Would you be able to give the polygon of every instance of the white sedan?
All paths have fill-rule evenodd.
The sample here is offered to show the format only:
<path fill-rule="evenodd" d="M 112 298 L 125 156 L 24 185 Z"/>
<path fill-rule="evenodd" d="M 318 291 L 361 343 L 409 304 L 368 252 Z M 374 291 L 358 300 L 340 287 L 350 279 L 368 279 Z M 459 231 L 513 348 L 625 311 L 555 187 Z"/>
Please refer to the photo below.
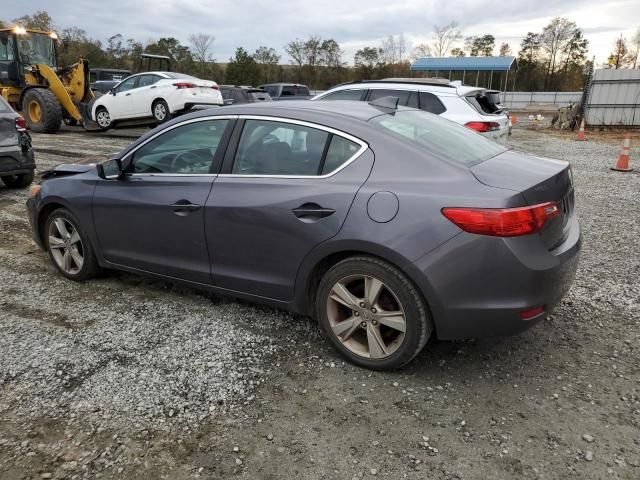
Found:
<path fill-rule="evenodd" d="M 196 105 L 223 105 L 223 99 L 217 83 L 213 81 L 199 79 L 185 74 L 170 72 L 146 72 L 127 77 L 106 94 L 96 99 L 91 109 L 91 118 L 104 130 L 123 120 L 148 119 L 160 123 L 167 121 L 175 114 L 187 111 Z"/>

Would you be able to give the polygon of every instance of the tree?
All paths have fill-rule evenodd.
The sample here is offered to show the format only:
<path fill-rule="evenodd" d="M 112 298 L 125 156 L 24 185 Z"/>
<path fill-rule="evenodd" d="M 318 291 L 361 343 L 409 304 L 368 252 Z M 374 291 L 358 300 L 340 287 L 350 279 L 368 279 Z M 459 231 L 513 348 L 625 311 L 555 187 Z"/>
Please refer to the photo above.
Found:
<path fill-rule="evenodd" d="M 435 57 L 444 57 L 449 51 L 453 43 L 457 41 L 462 37 L 457 22 L 453 21 L 448 24 L 443 26 L 434 25 L 434 29 L 432 50 Z"/>
<path fill-rule="evenodd" d="M 540 37 L 540 43 L 542 51 L 546 54 L 546 62 L 547 66 L 544 85 L 545 90 L 553 85 L 557 67 L 560 62 L 560 58 L 567 48 L 567 45 L 575 35 L 578 29 L 577 25 L 574 22 L 562 17 L 556 17 L 551 20 L 549 24 L 545 26 Z"/>
<path fill-rule="evenodd" d="M 396 63 L 397 53 L 397 43 L 395 38 L 393 35 L 389 35 L 386 39 L 382 41 L 381 46 L 383 54 L 383 63 L 388 64 L 392 64 Z"/>
<path fill-rule="evenodd" d="M 631 39 L 630 46 L 630 51 L 629 53 L 630 59 L 629 59 L 633 69 L 637 68 L 638 62 L 638 57 L 640 53 L 640 26 Z"/>
<path fill-rule="evenodd" d="M 533 32 L 528 32 L 521 42 L 518 54 L 518 89 L 525 91 L 536 90 L 542 87 L 543 75 L 540 74 L 544 68 L 540 60 L 540 35 Z"/>
<path fill-rule="evenodd" d="M 284 48 L 286 53 L 288 54 L 291 59 L 291 63 L 297 66 L 298 74 L 298 82 L 301 83 L 302 81 L 302 68 L 304 64 L 305 60 L 305 42 L 299 39 L 295 39 L 287 44 Z"/>
<path fill-rule="evenodd" d="M 308 73 L 309 83 L 316 87 L 317 77 L 317 67 L 320 62 L 320 52 L 322 39 L 317 35 L 311 35 L 304 44 L 303 54 Z"/>
<path fill-rule="evenodd" d="M 194 64 L 193 55 L 188 47 L 180 44 L 179 40 L 173 37 L 164 37 L 155 42 L 151 43 L 145 47 L 144 52 L 150 54 L 161 55 L 170 57 L 176 71 L 187 72 L 193 71 Z"/>
<path fill-rule="evenodd" d="M 399 62 L 402 63 L 407 48 L 406 45 L 406 41 L 404 33 L 401 33 L 398 38 L 397 42 L 397 46 L 398 58 Z"/>
<path fill-rule="evenodd" d="M 234 57 L 230 59 L 226 69 L 225 82 L 234 85 L 255 85 L 259 83 L 260 79 L 260 70 L 256 62 L 252 56 L 241 47 L 237 47 Z"/>
<path fill-rule="evenodd" d="M 607 63 L 617 69 L 618 69 L 628 63 L 628 53 L 629 53 L 627 48 L 626 39 L 621 35 L 614 43 L 614 49 L 610 55 L 609 55 Z"/>
<path fill-rule="evenodd" d="M 465 53 L 463 49 L 456 47 L 451 50 L 451 56 L 458 57 L 465 57 Z"/>
<path fill-rule="evenodd" d="M 383 55 L 382 49 L 371 47 L 364 47 L 356 52 L 354 59 L 356 74 L 357 79 L 368 79 L 375 78 L 378 69 L 382 64 L 381 59 L 382 53 Z"/>
<path fill-rule="evenodd" d="M 37 29 L 45 31 L 50 31 L 55 30 L 53 20 L 47 12 L 43 10 L 39 10 L 32 15 L 25 15 L 16 19 L 12 20 L 12 23 L 20 25 L 26 28 Z"/>
<path fill-rule="evenodd" d="M 468 51 L 470 56 L 491 56 L 493 52 L 495 45 L 495 38 L 492 34 L 487 34 L 482 36 L 473 36 L 465 38 L 465 47 Z"/>
<path fill-rule="evenodd" d="M 204 33 L 197 33 L 189 36 L 189 41 L 192 47 L 194 59 L 199 63 L 200 67 L 201 76 L 206 76 L 207 72 L 207 64 L 213 60 L 210 54 L 210 50 L 215 38 L 214 36 Z"/>
<path fill-rule="evenodd" d="M 264 46 L 260 46 L 253 55 L 254 59 L 259 66 L 260 72 L 261 70 L 262 83 L 267 83 L 275 79 L 275 76 L 277 72 L 277 66 L 281 57 L 278 55 L 275 49 Z"/>
<path fill-rule="evenodd" d="M 511 48 L 509 44 L 505 42 L 502 42 L 500 46 L 499 52 L 499 56 L 503 57 L 506 56 L 511 56 L 512 52 Z"/>
<path fill-rule="evenodd" d="M 431 57 L 433 56 L 431 48 L 431 46 L 425 43 L 421 43 L 421 44 L 416 45 L 413 50 L 412 55 L 415 58 L 420 58 Z"/>

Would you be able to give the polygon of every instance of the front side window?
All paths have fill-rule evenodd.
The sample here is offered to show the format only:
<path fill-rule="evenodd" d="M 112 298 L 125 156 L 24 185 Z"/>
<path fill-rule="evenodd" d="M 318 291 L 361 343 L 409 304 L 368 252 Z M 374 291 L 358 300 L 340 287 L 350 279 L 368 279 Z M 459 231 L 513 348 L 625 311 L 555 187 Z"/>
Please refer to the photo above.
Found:
<path fill-rule="evenodd" d="M 359 101 L 363 99 L 363 94 L 367 90 L 349 89 L 347 90 L 340 90 L 326 95 L 318 100 L 346 100 Z"/>
<path fill-rule="evenodd" d="M 161 78 L 155 75 L 142 75 L 139 80 L 138 87 L 139 87 L 149 86 L 154 84 Z"/>
<path fill-rule="evenodd" d="M 132 173 L 167 174 L 210 174 L 213 160 L 229 120 L 225 119 L 199 121 L 177 127 L 163 133 L 143 146 L 134 153 Z"/>
<path fill-rule="evenodd" d="M 6 32 L 2 32 L 0 35 L 0 61 L 14 61 L 15 59 L 14 51 L 15 47 L 13 37 Z"/>
<path fill-rule="evenodd" d="M 137 87 L 136 86 L 137 82 L 140 77 L 136 76 L 137 77 L 132 77 L 125 80 L 118 85 L 117 90 L 118 93 L 130 90 Z"/>
<path fill-rule="evenodd" d="M 368 120 L 376 127 L 399 138 L 403 141 L 408 141 L 427 151 L 440 157 L 467 166 L 471 166 L 493 157 L 505 151 L 504 147 L 463 126 L 434 115 L 416 110 L 399 110 L 393 115 L 383 114 Z"/>

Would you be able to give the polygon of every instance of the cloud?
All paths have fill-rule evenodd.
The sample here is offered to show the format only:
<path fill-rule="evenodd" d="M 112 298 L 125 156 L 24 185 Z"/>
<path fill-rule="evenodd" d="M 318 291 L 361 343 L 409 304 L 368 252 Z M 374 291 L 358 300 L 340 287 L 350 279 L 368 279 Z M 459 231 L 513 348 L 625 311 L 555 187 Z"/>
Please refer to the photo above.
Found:
<path fill-rule="evenodd" d="M 553 16 L 565 16 L 577 21 L 591 41 L 592 53 L 605 57 L 616 35 L 640 23 L 640 11 L 635 0 L 620 0 L 604 3 L 597 0 L 539 0 L 535 2 L 494 0 L 459 0 L 453 8 L 444 8 L 440 0 L 406 0 L 401 3 L 393 3 L 383 0 L 322 1 L 282 0 L 270 3 L 245 0 L 219 0 L 215 2 L 203 0 L 118 0 L 71 3 L 54 0 L 38 0 L 29 2 L 6 2 L 0 14 L 5 21 L 39 10 L 47 10 L 53 17 L 58 27 L 77 26 L 87 31 L 89 36 L 103 40 L 117 33 L 145 42 L 151 39 L 172 36 L 187 44 L 189 35 L 198 32 L 210 33 L 216 37 L 212 52 L 218 61 L 226 61 L 239 45 L 252 52 L 260 45 L 274 47 L 285 59 L 284 46 L 290 40 L 316 34 L 324 38 L 334 38 L 344 47 L 346 60 L 351 60 L 355 51 L 363 46 L 377 44 L 388 35 L 404 33 L 409 40 L 417 42 L 430 40 L 433 27 L 457 20 L 465 35 L 491 33 L 496 36 L 497 44 L 506 40 L 516 52 L 520 41 L 527 31 L 539 31 Z"/>

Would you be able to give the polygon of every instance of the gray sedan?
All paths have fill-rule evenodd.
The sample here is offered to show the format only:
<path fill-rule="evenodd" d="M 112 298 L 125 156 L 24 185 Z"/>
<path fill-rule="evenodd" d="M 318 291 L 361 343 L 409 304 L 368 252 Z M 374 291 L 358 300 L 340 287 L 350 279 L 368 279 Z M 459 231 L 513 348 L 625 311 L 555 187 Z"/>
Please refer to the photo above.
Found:
<path fill-rule="evenodd" d="M 10 188 L 25 188 L 31 184 L 34 177 L 35 163 L 31 140 L 24 118 L 14 111 L 10 105 L 0 96 L 0 177 L 5 185 Z"/>
<path fill-rule="evenodd" d="M 361 102 L 292 102 L 243 105 L 194 113 L 160 126 L 105 163 L 61 165 L 47 173 L 27 203 L 34 236 L 62 274 L 71 280 L 86 280 L 105 268 L 126 270 L 275 306 L 315 317 L 339 352 L 352 362 L 371 369 L 396 369 L 415 357 L 432 335 L 446 339 L 514 334 L 529 328 L 547 315 L 569 289 L 576 271 L 581 239 L 575 208 L 571 170 L 567 162 L 534 157 L 507 149 L 466 128 L 429 113 L 401 107 L 388 98 L 372 104 Z"/>

